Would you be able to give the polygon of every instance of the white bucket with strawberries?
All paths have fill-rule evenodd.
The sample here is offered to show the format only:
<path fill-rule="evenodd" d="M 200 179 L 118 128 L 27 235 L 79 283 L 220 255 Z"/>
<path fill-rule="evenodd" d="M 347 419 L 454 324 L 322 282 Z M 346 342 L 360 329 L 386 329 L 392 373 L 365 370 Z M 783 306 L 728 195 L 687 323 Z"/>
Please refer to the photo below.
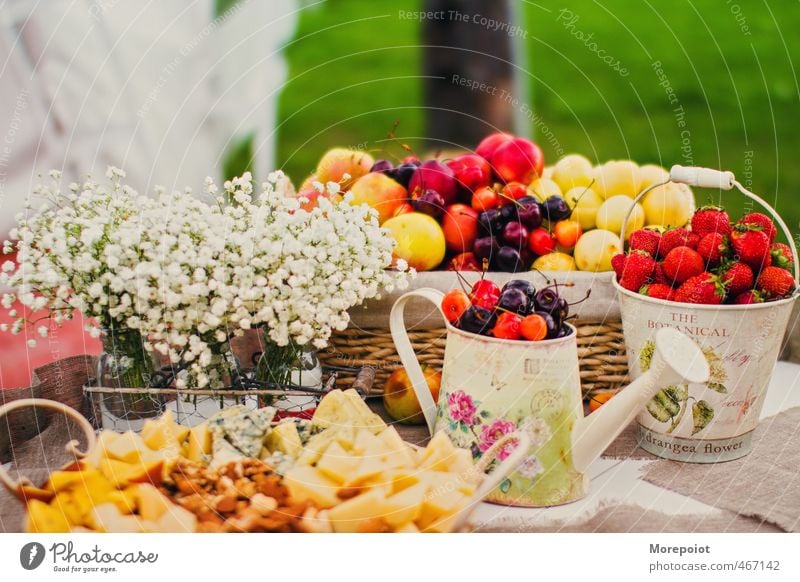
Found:
<path fill-rule="evenodd" d="M 655 455 L 675 460 L 704 463 L 733 460 L 749 453 L 768 385 L 798 290 L 798 258 L 793 236 L 773 207 L 738 183 L 731 172 L 675 166 L 670 170 L 670 180 L 694 186 L 728 190 L 735 187 L 766 210 L 767 214 L 751 212 L 734 223 L 721 207 L 699 208 L 691 220 L 691 230 L 676 227 L 662 232 L 644 229 L 631 233 L 627 254 L 615 256 L 614 265 L 631 378 L 638 377 L 650 368 L 656 331 L 671 326 L 692 337 L 700 345 L 712 371 L 708 382 L 670 386 L 659 391 L 638 418 L 640 446 Z M 778 225 L 789 244 L 774 243 Z M 627 239 L 623 228 L 621 240 Z"/>

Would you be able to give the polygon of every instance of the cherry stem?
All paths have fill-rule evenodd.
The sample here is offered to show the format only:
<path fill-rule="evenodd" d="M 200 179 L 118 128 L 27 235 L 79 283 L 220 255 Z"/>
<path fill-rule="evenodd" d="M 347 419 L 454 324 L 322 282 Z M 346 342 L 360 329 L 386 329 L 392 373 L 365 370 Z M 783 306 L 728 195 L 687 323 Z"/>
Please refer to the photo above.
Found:
<path fill-rule="evenodd" d="M 573 303 L 568 303 L 569 306 L 571 306 L 579 304 L 587 300 L 589 297 L 591 293 L 591 289 L 587 289 L 586 295 L 581 299 Z"/>

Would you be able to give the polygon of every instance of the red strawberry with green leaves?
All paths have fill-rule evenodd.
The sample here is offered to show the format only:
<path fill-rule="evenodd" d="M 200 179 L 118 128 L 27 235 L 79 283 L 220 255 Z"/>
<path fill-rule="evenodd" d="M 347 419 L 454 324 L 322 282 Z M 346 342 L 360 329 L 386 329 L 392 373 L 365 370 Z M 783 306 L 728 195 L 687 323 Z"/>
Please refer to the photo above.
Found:
<path fill-rule="evenodd" d="M 760 271 L 762 267 L 771 264 L 770 243 L 768 236 L 760 227 L 749 224 L 737 224 L 732 231 L 730 237 L 730 242 L 733 253 L 740 260 L 746 263 L 756 271 Z"/>
<path fill-rule="evenodd" d="M 700 239 L 696 234 L 691 232 L 684 228 L 680 227 L 666 230 L 662 235 L 659 247 L 659 255 L 663 258 L 672 250 L 680 246 L 687 246 L 695 250 Z"/>
<path fill-rule="evenodd" d="M 669 300 L 673 300 L 674 290 L 670 285 L 657 283 L 651 283 L 642 286 L 639 290 L 639 294 L 658 299 Z"/>
<path fill-rule="evenodd" d="M 626 258 L 625 254 L 620 253 L 613 256 L 611 262 L 612 267 L 616 275 L 618 280 L 622 277 L 624 269 Z"/>
<path fill-rule="evenodd" d="M 733 304 L 745 304 L 764 303 L 764 297 L 760 292 L 753 289 L 751 289 L 735 296 L 732 301 Z"/>
<path fill-rule="evenodd" d="M 758 278 L 756 284 L 756 288 L 770 298 L 783 298 L 788 296 L 795 289 L 796 285 L 793 276 L 787 271 L 779 267 L 769 266 L 763 269 Z"/>
<path fill-rule="evenodd" d="M 750 225 L 759 227 L 768 236 L 770 244 L 773 243 L 777 233 L 777 230 L 771 218 L 762 213 L 754 212 L 744 216 L 737 221 L 737 224 L 742 225 Z"/>
<path fill-rule="evenodd" d="M 724 286 L 718 277 L 707 271 L 686 280 L 676 291 L 673 300 L 678 302 L 696 304 L 721 304 L 725 298 L 725 290 Z"/>
<path fill-rule="evenodd" d="M 619 280 L 619 284 L 624 288 L 636 292 L 648 281 L 652 273 L 656 263 L 654 259 L 647 252 L 639 250 L 633 250 L 626 257 L 622 276 Z"/>
<path fill-rule="evenodd" d="M 754 284 L 754 274 L 752 269 L 746 264 L 740 261 L 733 261 L 723 265 L 719 270 L 719 275 L 730 296 L 736 296 L 752 288 Z"/>
<path fill-rule="evenodd" d="M 730 235 L 731 225 L 730 218 L 726 211 L 720 207 L 716 206 L 705 206 L 696 211 L 691 220 L 691 224 L 692 232 L 698 235 L 701 239 L 708 234 L 713 233 L 718 233 L 724 236 Z"/>
<path fill-rule="evenodd" d="M 703 259 L 707 268 L 715 267 L 720 264 L 723 258 L 727 253 L 729 248 L 727 236 L 720 233 L 711 232 L 703 236 L 700 240 L 697 247 L 697 251 Z"/>
<path fill-rule="evenodd" d="M 663 269 L 665 274 L 668 279 L 675 283 L 682 283 L 692 277 L 700 274 L 705 270 L 703 258 L 698 252 L 686 246 L 680 246 L 671 250 L 666 256 L 663 261 Z"/>
<path fill-rule="evenodd" d="M 794 263 L 791 250 L 789 246 L 783 243 L 774 243 L 771 247 L 770 252 L 772 259 L 772 265 L 778 267 L 791 271 L 794 269 Z"/>
<path fill-rule="evenodd" d="M 632 234 L 629 240 L 629 250 L 641 250 L 646 252 L 655 258 L 657 256 L 661 235 L 660 233 L 654 230 L 646 229 L 641 229 L 632 233 Z"/>

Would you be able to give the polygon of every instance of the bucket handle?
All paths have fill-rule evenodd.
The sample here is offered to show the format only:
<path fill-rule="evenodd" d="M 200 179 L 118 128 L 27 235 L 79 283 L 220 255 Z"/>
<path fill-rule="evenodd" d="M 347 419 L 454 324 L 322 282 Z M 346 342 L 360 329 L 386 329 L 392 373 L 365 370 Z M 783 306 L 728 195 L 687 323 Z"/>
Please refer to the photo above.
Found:
<path fill-rule="evenodd" d="M 406 303 L 413 297 L 423 298 L 434 304 L 439 313 L 444 317 L 441 307 L 441 303 L 444 295 L 441 291 L 431 288 L 423 288 L 406 293 L 397 300 L 391 309 L 390 318 L 390 332 L 402 365 L 405 369 L 411 382 L 427 424 L 430 434 L 433 434 L 436 415 L 436 405 L 429 389 L 421 367 L 412 346 L 405 326 L 404 311 Z"/>
<path fill-rule="evenodd" d="M 791 232 L 786 224 L 772 206 L 760 197 L 747 189 L 735 179 L 735 175 L 729 171 L 723 171 L 701 167 L 687 167 L 679 165 L 673 165 L 669 173 L 669 180 L 655 184 L 639 193 L 633 200 L 634 204 L 629 209 L 622 224 L 620 239 L 623 245 L 625 240 L 625 233 L 627 222 L 636 204 L 651 190 L 670 182 L 674 182 L 702 188 L 714 188 L 724 190 L 730 190 L 735 187 L 744 195 L 758 204 L 767 211 L 779 226 L 787 240 L 792 254 L 794 270 L 793 274 L 795 282 L 800 282 L 800 267 L 797 248 Z"/>

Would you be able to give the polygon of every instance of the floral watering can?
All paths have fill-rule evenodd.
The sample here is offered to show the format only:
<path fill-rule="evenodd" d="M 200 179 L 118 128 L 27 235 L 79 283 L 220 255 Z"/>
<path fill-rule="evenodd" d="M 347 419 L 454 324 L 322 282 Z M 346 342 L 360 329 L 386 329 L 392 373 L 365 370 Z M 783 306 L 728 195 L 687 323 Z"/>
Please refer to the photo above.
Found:
<path fill-rule="evenodd" d="M 485 500 L 501 504 L 537 507 L 564 504 L 581 498 L 588 490 L 587 468 L 607 447 L 662 387 L 688 382 L 705 382 L 709 375 L 709 367 L 703 353 L 693 341 L 676 329 L 666 328 L 657 331 L 652 361 L 647 371 L 591 415 L 584 418 L 579 374 L 576 329 L 569 325 L 571 333 L 565 337 L 540 341 L 507 340 L 473 334 L 448 325 L 439 403 L 434 402 L 406 332 L 403 310 L 410 299 L 425 298 L 440 309 L 443 293 L 434 289 L 420 289 L 405 294 L 394 304 L 390 318 L 390 328 L 397 351 L 412 383 L 431 433 L 443 430 L 457 446 L 471 450 L 477 460 L 505 435 L 518 431 L 529 436 L 530 447 L 515 471 L 506 477 Z M 513 454 L 514 444 L 497 454 L 500 461 Z"/>

